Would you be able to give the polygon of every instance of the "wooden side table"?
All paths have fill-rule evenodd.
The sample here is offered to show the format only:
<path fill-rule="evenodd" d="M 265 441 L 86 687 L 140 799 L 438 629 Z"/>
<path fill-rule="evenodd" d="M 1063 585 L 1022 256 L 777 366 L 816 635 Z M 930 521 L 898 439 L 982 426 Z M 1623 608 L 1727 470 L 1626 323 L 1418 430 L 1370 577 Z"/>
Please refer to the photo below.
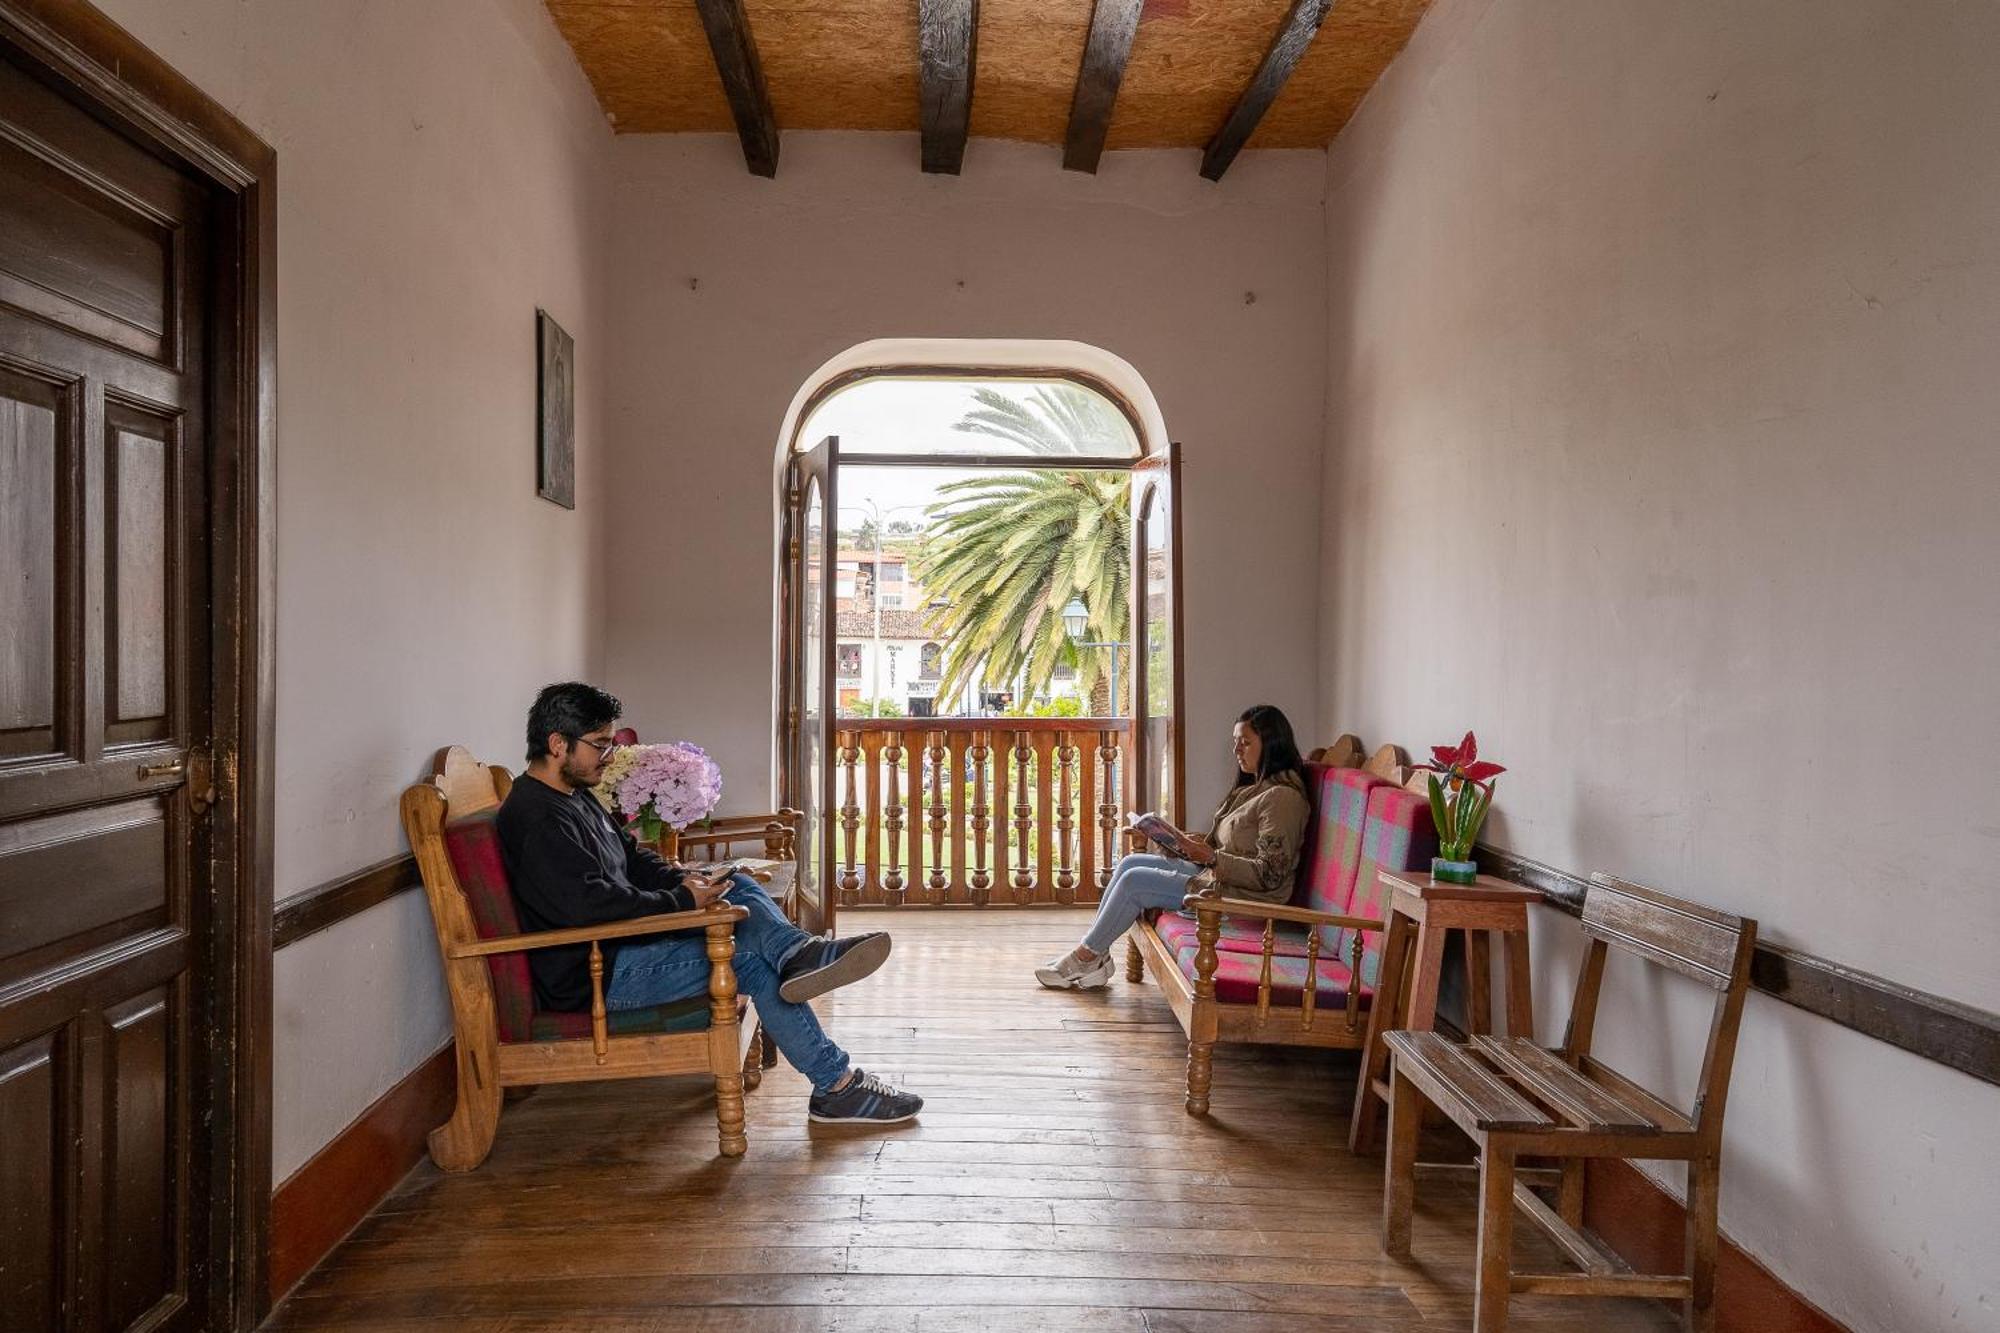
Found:
<path fill-rule="evenodd" d="M 1382 1035 L 1392 1029 L 1434 1030 L 1447 932 L 1460 929 L 1466 933 L 1467 1019 L 1472 1033 L 1491 1033 L 1490 931 L 1502 934 L 1506 976 L 1507 1036 L 1533 1037 L 1527 906 L 1542 900 L 1540 892 L 1482 874 L 1472 887 L 1432 882 L 1425 872 L 1381 872 L 1378 878 L 1389 900 L 1379 974 L 1370 1013 L 1350 1127 L 1350 1149 L 1357 1153 L 1372 1151 L 1389 1098 L 1388 1053 Z"/>

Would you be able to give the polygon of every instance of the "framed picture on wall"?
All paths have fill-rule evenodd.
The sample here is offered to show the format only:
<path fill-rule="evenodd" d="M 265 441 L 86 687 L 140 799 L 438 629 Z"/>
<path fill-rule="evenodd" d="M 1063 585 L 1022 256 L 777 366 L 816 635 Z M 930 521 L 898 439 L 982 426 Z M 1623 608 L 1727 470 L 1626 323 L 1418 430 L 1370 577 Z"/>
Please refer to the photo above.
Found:
<path fill-rule="evenodd" d="M 537 310 L 538 371 L 538 495 L 571 510 L 575 508 L 574 433 L 574 341 L 545 311 Z"/>

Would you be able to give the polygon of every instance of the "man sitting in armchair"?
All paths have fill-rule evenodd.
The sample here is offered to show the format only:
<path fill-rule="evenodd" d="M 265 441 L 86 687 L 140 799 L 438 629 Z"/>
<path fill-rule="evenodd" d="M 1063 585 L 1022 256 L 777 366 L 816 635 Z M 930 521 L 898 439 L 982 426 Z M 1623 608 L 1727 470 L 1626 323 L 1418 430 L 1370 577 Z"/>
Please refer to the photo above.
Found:
<path fill-rule="evenodd" d="M 847 1054 L 828 1037 L 806 1000 L 871 974 L 889 956 L 891 940 L 882 931 L 838 939 L 815 938 L 792 924 L 759 884 L 744 874 L 714 883 L 639 846 L 589 792 L 599 782 L 622 706 L 614 696 L 589 684 L 570 682 L 545 686 L 528 712 L 528 768 L 498 810 L 497 831 L 523 927 L 531 931 L 568 928 L 702 908 L 720 899 L 749 910 L 736 929 L 735 975 L 777 1048 L 813 1085 L 808 1114 L 813 1121 L 897 1123 L 915 1118 L 923 1101 L 852 1066 Z M 707 992 L 710 966 L 701 929 L 605 942 L 605 1004 L 613 1010 L 657 1005 Z M 587 944 L 539 949 L 528 955 L 538 1004 L 545 1009 L 578 1011 L 590 1008 Z"/>

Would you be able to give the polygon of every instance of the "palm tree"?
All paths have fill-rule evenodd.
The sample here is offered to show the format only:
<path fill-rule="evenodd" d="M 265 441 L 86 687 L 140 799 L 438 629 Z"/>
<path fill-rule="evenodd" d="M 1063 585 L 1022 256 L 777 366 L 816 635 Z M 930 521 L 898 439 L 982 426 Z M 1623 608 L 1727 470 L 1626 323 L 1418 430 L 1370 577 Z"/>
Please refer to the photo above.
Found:
<path fill-rule="evenodd" d="M 1130 549 L 1129 482 L 1124 472 L 1091 470 L 1005 473 L 948 483 L 939 489 L 946 498 L 930 507 L 931 533 L 913 561 L 915 577 L 943 604 L 928 614 L 933 633 L 949 634 L 938 697 L 946 699 L 974 680 L 984 687 L 1006 688 L 1019 680 L 1030 695 L 1046 687 L 1058 663 L 1075 661 L 1081 687 L 1090 692 L 1106 664 L 1098 653 L 1080 654 L 1071 647 L 1061 611 L 1075 597 L 1087 608 L 1091 638 L 1112 642 L 1126 633 L 1129 613 Z M 1008 418 L 1007 430 L 1024 429 Z"/>

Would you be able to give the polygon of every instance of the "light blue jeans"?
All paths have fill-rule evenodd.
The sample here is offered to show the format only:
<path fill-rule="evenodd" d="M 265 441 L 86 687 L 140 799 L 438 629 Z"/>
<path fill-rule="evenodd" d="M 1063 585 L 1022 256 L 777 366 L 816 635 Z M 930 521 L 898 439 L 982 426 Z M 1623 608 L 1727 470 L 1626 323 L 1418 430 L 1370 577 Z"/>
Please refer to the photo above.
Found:
<path fill-rule="evenodd" d="M 1148 908 L 1180 908 L 1190 882 L 1201 868 L 1180 859 L 1152 853 L 1129 853 L 1120 859 L 1101 901 L 1096 917 L 1081 943 L 1095 955 L 1103 956 Z"/>
<path fill-rule="evenodd" d="M 813 938 L 790 922 L 762 887 L 747 876 L 737 875 L 723 899 L 749 910 L 750 916 L 736 924 L 733 965 L 740 991 L 751 998 L 758 1018 L 788 1062 L 821 1091 L 829 1090 L 848 1071 L 849 1056 L 826 1035 L 810 1005 L 786 1002 L 778 994 L 780 973 L 787 960 Z M 614 960 L 606 993 L 606 1008 L 620 1010 L 663 1004 L 708 992 L 711 965 L 706 952 L 705 933 L 700 929 L 672 933 L 653 940 L 621 948 Z"/>

